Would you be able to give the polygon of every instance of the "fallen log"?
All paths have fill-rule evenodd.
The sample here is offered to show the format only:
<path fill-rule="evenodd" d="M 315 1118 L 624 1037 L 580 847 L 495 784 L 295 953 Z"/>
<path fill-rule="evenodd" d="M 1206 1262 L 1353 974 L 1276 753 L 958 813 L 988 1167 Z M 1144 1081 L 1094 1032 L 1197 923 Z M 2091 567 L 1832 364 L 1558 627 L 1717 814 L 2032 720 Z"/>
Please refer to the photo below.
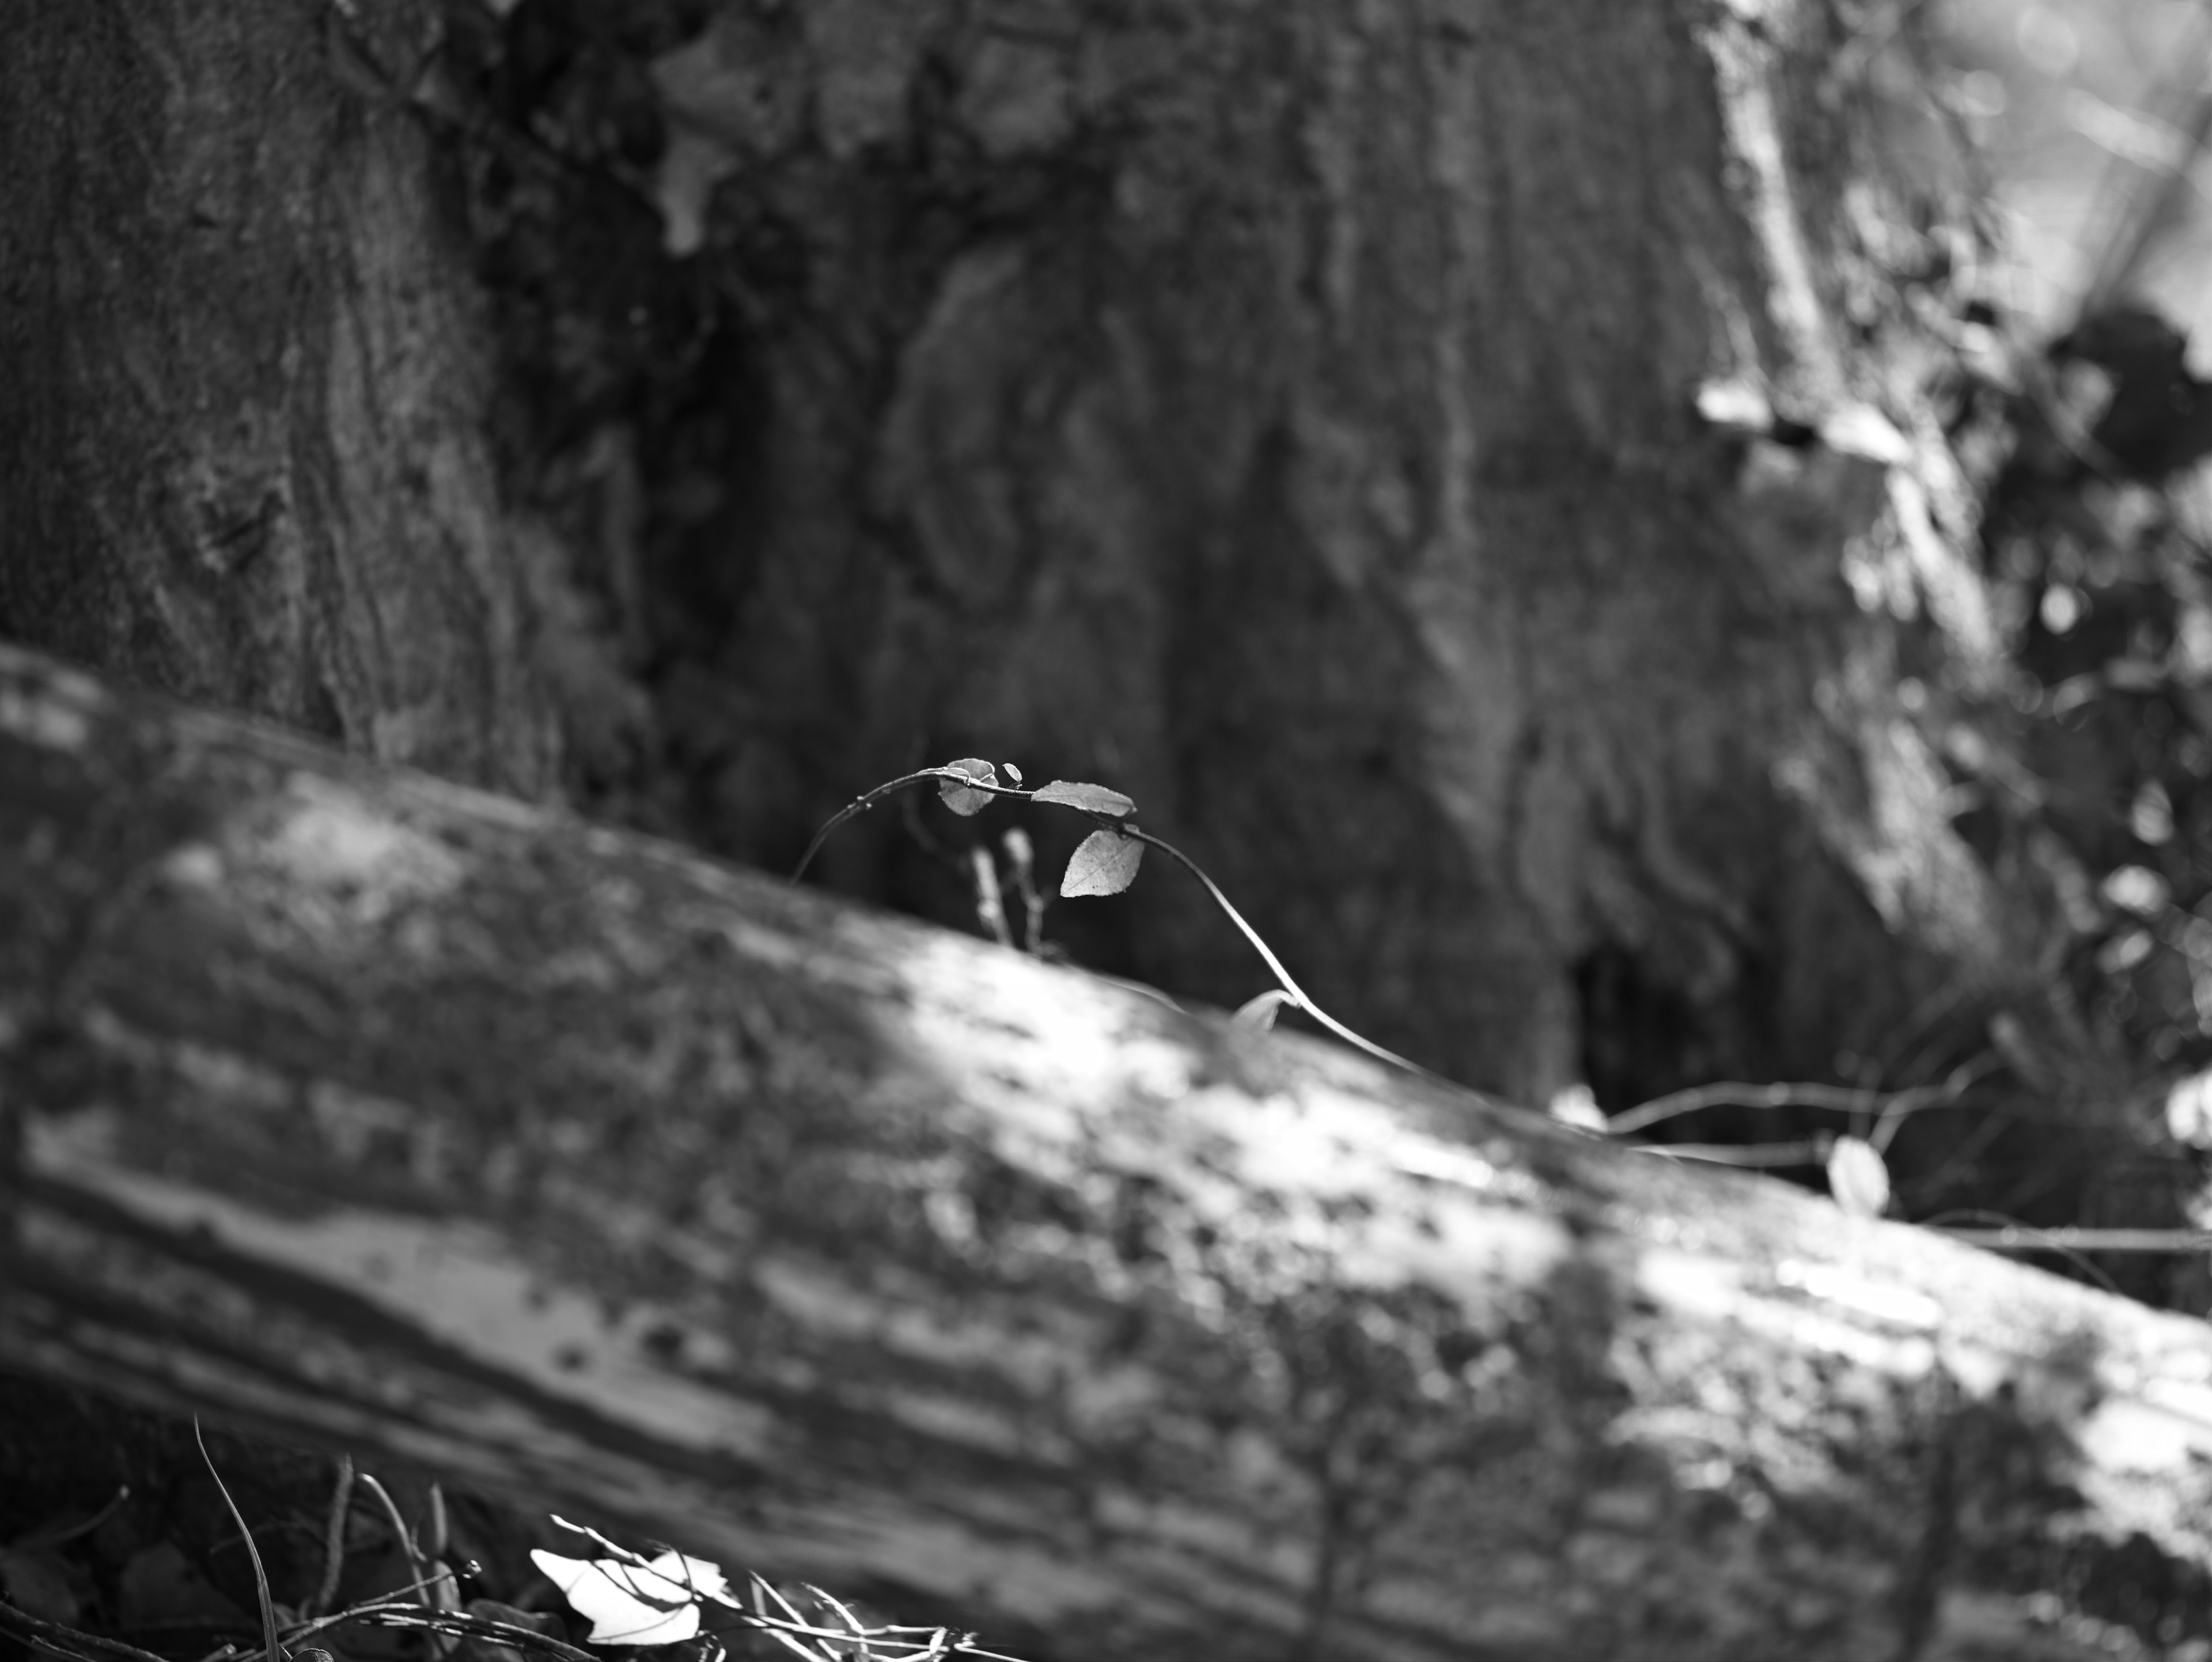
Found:
<path fill-rule="evenodd" d="M 410 1462 L 744 1566 L 951 1610 L 997 1641 L 1071 1658 L 2061 1658 L 2203 1635 L 2212 1489 L 2212 1331 L 1756 1178 L 1680 1167 L 1314 1043 L 1182 1013 L 1102 980 L 718 866 L 673 847 L 344 758 L 271 729 L 157 702 L 13 650 L 0 654 L 0 1069 L 6 1087 L 0 1366 L 260 1431 Z"/>

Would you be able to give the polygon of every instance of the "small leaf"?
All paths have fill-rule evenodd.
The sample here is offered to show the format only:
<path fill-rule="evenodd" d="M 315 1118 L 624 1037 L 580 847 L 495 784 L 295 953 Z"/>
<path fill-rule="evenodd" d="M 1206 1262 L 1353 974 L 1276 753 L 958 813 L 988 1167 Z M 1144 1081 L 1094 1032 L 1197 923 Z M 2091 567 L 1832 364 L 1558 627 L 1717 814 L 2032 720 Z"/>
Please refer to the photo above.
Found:
<path fill-rule="evenodd" d="M 1886 1211 L 1892 1190 L 1883 1156 L 1869 1142 L 1853 1135 L 1838 1136 L 1826 1158 L 1826 1173 L 1833 1198 L 1845 1210 L 1859 1216 L 1879 1217 Z"/>
<path fill-rule="evenodd" d="M 2169 1089 L 2164 1115 L 2171 1135 L 2177 1142 L 2201 1148 L 2212 1147 L 2212 1072 L 2201 1072 L 2180 1078 Z"/>
<path fill-rule="evenodd" d="M 1593 1090 L 1585 1083 L 1575 1083 L 1564 1087 L 1554 1094 L 1548 1104 L 1548 1114 L 1553 1119 L 1581 1129 L 1604 1135 L 1607 1130 L 1607 1118 L 1597 1104 Z"/>
<path fill-rule="evenodd" d="M 1123 818 L 1135 812 L 1134 800 L 1107 788 L 1095 784 L 1055 781 L 1034 792 L 1031 801 L 1042 804 L 1055 804 Z"/>
<path fill-rule="evenodd" d="M 1291 995 L 1280 989 L 1269 989 L 1256 995 L 1239 1007 L 1231 1019 L 1240 1026 L 1260 1032 L 1272 1031 L 1280 1008 L 1291 1002 Z"/>
<path fill-rule="evenodd" d="M 1076 849 L 1063 876 L 1060 892 L 1063 898 L 1114 895 L 1127 888 L 1135 876 L 1145 845 L 1113 830 L 1093 831 Z"/>
<path fill-rule="evenodd" d="M 696 1636 L 701 1625 L 697 1598 L 708 1597 L 726 1604 L 735 1604 L 723 1574 L 713 1563 L 669 1551 L 642 1565 L 613 1560 L 582 1561 L 532 1549 L 532 1562 L 564 1594 L 572 1608 L 594 1622 L 588 1642 L 647 1647 L 680 1642 Z"/>
<path fill-rule="evenodd" d="M 1017 787 L 1024 783 L 1024 776 L 1018 767 L 1011 763 L 1004 764 L 1004 771 Z"/>
<path fill-rule="evenodd" d="M 994 798 L 990 793 L 964 787 L 950 779 L 939 779 L 940 799 L 956 813 L 964 817 L 973 816 L 989 806 Z M 988 760 L 970 758 L 954 761 L 946 764 L 946 768 L 988 783 L 996 783 L 995 768 Z"/>

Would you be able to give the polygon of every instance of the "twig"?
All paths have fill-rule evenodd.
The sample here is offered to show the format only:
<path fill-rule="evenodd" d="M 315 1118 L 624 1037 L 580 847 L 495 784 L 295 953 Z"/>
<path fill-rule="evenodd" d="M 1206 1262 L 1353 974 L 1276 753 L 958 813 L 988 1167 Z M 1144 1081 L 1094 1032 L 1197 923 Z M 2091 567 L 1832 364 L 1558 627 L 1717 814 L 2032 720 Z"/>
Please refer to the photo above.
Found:
<path fill-rule="evenodd" d="M 355 1473 L 350 1454 L 338 1456 L 337 1470 L 326 1519 L 325 1537 L 325 1564 L 322 1580 L 303 1609 L 304 1616 L 318 1616 L 329 1609 L 336 1598 L 344 1565 L 346 1525 L 349 1513 Z"/>
<path fill-rule="evenodd" d="M 1013 950 L 1014 945 L 1004 907 L 997 868 L 988 847 L 980 843 L 971 847 L 969 855 L 978 918 L 1000 946 Z"/>
<path fill-rule="evenodd" d="M 595 1654 L 530 1629 L 461 1611 L 438 1610 L 413 1601 L 380 1598 L 289 1629 L 289 1636 L 295 1641 L 353 1622 L 383 1627 L 422 1629 L 451 1635 L 493 1639 L 520 1650 L 540 1652 L 562 1662 L 605 1662 Z"/>
<path fill-rule="evenodd" d="M 29 1616 L 0 1599 L 0 1629 L 11 1629 L 59 1651 L 64 1648 L 64 1641 L 88 1647 L 97 1652 L 124 1659 L 128 1662 L 172 1662 L 166 1659 L 123 1641 L 82 1631 Z"/>
<path fill-rule="evenodd" d="M 2026 1250 L 2025 1245 L 2002 1242 L 1978 1243 L 1973 1239 L 1976 1231 L 1960 1231 L 1943 1224 L 1946 1218 L 1964 1217 L 1986 1219 L 1998 1227 L 1997 1234 L 2011 1231 L 2047 1237 L 2054 1232 L 2038 1231 L 2000 1213 L 1978 1208 L 1963 1208 L 1940 1213 L 1921 1223 L 1921 1227 L 1973 1244 L 1990 1245 L 1999 1250 Z M 2117 1296 L 2125 1296 L 2114 1281 L 2073 1245 L 2049 1242 L 2046 1248 L 2065 1259 Z"/>
<path fill-rule="evenodd" d="M 1027 798 L 1034 793 L 977 779 L 948 767 L 925 768 L 877 786 L 843 807 L 817 831 L 787 881 L 795 886 L 801 879 L 828 837 L 848 820 L 869 809 L 888 794 L 927 779 L 949 780 L 966 788 L 993 794 Z"/>
<path fill-rule="evenodd" d="M 2021 1223 L 1977 1228 L 1926 1225 L 1963 1242 L 2002 1250 L 2141 1253 L 2179 1253 L 2212 1251 L 2212 1231 L 2180 1229 L 2101 1228 L 2068 1226 L 2041 1228 Z"/>
<path fill-rule="evenodd" d="M 418 1589 L 422 1607 L 434 1611 L 441 1610 L 441 1590 L 448 1575 L 442 1564 L 434 1565 L 426 1560 L 388 1490 L 374 1475 L 363 1472 L 359 1480 L 381 1504 Z"/>
<path fill-rule="evenodd" d="M 1712 1107 L 1728 1105 L 1761 1110 L 1801 1107 L 1856 1113 L 1881 1110 L 1877 1148 L 1886 1146 L 1887 1138 L 1880 1129 L 1915 1111 L 1953 1103 L 1970 1086 L 1998 1065 L 1996 1057 L 1985 1056 L 1957 1068 L 1941 1085 L 1915 1087 L 1887 1095 L 1857 1087 L 1783 1081 L 1761 1084 L 1735 1081 L 1718 1082 L 1671 1093 L 1626 1111 L 1607 1121 L 1607 1135 L 1617 1137 L 1632 1135 L 1667 1120 Z"/>
<path fill-rule="evenodd" d="M 98 1529 L 129 1499 L 131 1488 L 125 1483 L 90 1517 L 75 1524 L 53 1526 L 13 1537 L 9 1543 L 9 1549 L 16 1551 L 39 1550 L 58 1546 L 79 1538 Z"/>
<path fill-rule="evenodd" d="M 1638 1152 L 1674 1160 L 1751 1167 L 1818 1165 L 1826 1157 L 1826 1145 L 1818 1139 L 1789 1142 L 1742 1145 L 1706 1144 L 1633 1144 Z"/>

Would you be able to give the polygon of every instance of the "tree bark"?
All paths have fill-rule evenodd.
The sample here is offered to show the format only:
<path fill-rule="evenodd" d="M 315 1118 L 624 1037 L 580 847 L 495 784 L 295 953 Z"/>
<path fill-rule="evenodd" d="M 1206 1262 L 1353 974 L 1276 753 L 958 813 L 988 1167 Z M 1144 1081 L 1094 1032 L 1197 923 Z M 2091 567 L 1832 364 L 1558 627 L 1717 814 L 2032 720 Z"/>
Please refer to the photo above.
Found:
<path fill-rule="evenodd" d="M 81 6 L 8 5 L 0 19 L 0 377 L 14 390 L 0 415 L 0 631 L 189 698 L 276 717 L 365 752 L 534 796 L 558 788 L 565 742 L 558 691 L 560 549 L 503 495 L 494 458 L 495 350 L 472 268 L 460 174 L 414 114 L 365 76 L 362 53 L 413 64 L 434 42 L 437 8 L 415 0 L 357 9 L 263 0 L 239 5 L 94 1 Z"/>
<path fill-rule="evenodd" d="M 2034 958 L 1946 818 L 1944 774 L 1893 694 L 1904 610 L 1934 617 L 1921 673 L 1967 678 L 1986 643 L 1949 463 L 1926 415 L 1911 273 L 1936 258 L 1874 162 L 1848 9 L 1826 0 L 1156 7 L 837 0 L 807 6 L 191 4 L 99 3 L 3 13 L 0 374 L 27 392 L 0 412 L 0 630 L 190 697 L 238 704 L 457 777 L 673 827 L 732 858 L 781 865 L 834 806 L 923 754 L 983 753 L 1112 779 L 1233 886 L 1331 1009 L 1451 1075 L 1533 1100 L 1583 1077 L 1613 1105 L 1717 1075 L 1826 1077 L 1839 1050 L 1866 1056 L 1939 984 L 1972 1032 Z M 1055 923 L 1085 960 L 1228 1003 L 1256 989 L 1234 938 L 1147 892 Z M 861 826 L 825 868 L 835 886 L 952 922 L 964 884 L 885 827 Z M 1698 407 L 1709 381 L 1746 389 L 1815 438 L 1855 405 L 1879 404 L 1905 439 L 1886 460 L 1713 426 Z"/>
<path fill-rule="evenodd" d="M 1106 982 L 714 865 L 672 847 L 337 755 L 268 729 L 153 702 L 13 650 L 0 658 L 0 998 L 10 1157 L 0 1357 L 9 1366 L 577 1507 L 732 1561 L 952 1618 L 1042 1658 L 1950 1658 L 2108 1654 L 2117 1623 L 2162 1644 L 2204 1629 L 2212 1333 L 1900 1226 L 1856 1220 L 1788 1187 L 1674 1166 L 1319 1044 L 1183 1013 Z"/>
<path fill-rule="evenodd" d="M 733 535 L 684 570 L 727 606 L 712 639 L 675 642 L 675 661 L 722 694 L 668 706 L 675 740 L 707 760 L 715 847 L 770 864 L 835 804 L 924 752 L 1036 758 L 1114 781 L 1235 888 L 1331 1009 L 1451 1076 L 1531 1100 L 1591 1075 L 1609 1106 L 1732 1070 L 1826 1077 L 1838 1049 L 1867 1053 L 1939 982 L 1975 1011 L 2015 990 L 2021 953 L 1992 880 L 1948 827 L 1941 766 L 1894 699 L 1900 610 L 1936 617 L 1923 648 L 1970 683 L 1990 645 L 1977 578 L 1930 522 L 1930 502 L 1966 530 L 1954 474 L 1915 377 L 1926 350 L 1901 274 L 1917 245 L 1874 164 L 1844 9 L 1821 3 L 1140 6 L 1073 12 L 849 0 L 782 23 L 741 5 L 653 64 L 681 160 L 722 181 L 708 204 L 708 249 L 746 273 L 747 396 L 763 410 Z M 1231 1004 L 1258 989 L 1236 941 L 1155 892 L 1064 927 L 1085 959 Z M 885 825 L 839 852 L 832 880 L 955 922 L 962 888 Z M 1755 394 L 1809 444 L 1705 420 L 1699 392 L 1715 382 Z M 1902 433 L 1881 457 L 1825 443 L 1852 406 L 1881 405 Z"/>

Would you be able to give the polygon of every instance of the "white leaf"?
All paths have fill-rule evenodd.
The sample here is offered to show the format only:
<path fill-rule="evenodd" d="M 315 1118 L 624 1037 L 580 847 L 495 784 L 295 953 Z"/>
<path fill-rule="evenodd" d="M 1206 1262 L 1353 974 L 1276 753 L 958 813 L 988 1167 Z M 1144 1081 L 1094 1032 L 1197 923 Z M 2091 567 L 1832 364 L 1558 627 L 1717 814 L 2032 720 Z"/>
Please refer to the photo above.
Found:
<path fill-rule="evenodd" d="M 1601 1135 L 1607 1134 L 1608 1123 L 1607 1117 L 1597 1103 L 1591 1087 L 1585 1083 L 1576 1083 L 1565 1087 L 1554 1094 L 1548 1104 L 1548 1112 L 1551 1117 L 1574 1127 Z"/>
<path fill-rule="evenodd" d="M 1881 1154 L 1869 1142 L 1855 1136 L 1844 1135 L 1837 1138 L 1826 1159 L 1826 1173 L 1833 1198 L 1844 1210 L 1865 1217 L 1880 1217 L 1886 1210 L 1891 1194 L 1889 1177 Z"/>
<path fill-rule="evenodd" d="M 2212 1147 L 2212 1073 L 2199 1072 L 2177 1080 L 2171 1087 L 2166 1101 L 2165 1116 L 2169 1133 L 2178 1142 L 2198 1148 Z"/>
<path fill-rule="evenodd" d="M 532 1549 L 532 1562 L 560 1589 L 575 1611 L 593 1622 L 588 1642 L 647 1647 L 681 1642 L 696 1636 L 701 1627 L 697 1598 L 706 1596 L 734 1605 L 724 1573 L 711 1562 L 667 1551 L 643 1565 L 612 1560 L 573 1560 L 542 1549 Z"/>

